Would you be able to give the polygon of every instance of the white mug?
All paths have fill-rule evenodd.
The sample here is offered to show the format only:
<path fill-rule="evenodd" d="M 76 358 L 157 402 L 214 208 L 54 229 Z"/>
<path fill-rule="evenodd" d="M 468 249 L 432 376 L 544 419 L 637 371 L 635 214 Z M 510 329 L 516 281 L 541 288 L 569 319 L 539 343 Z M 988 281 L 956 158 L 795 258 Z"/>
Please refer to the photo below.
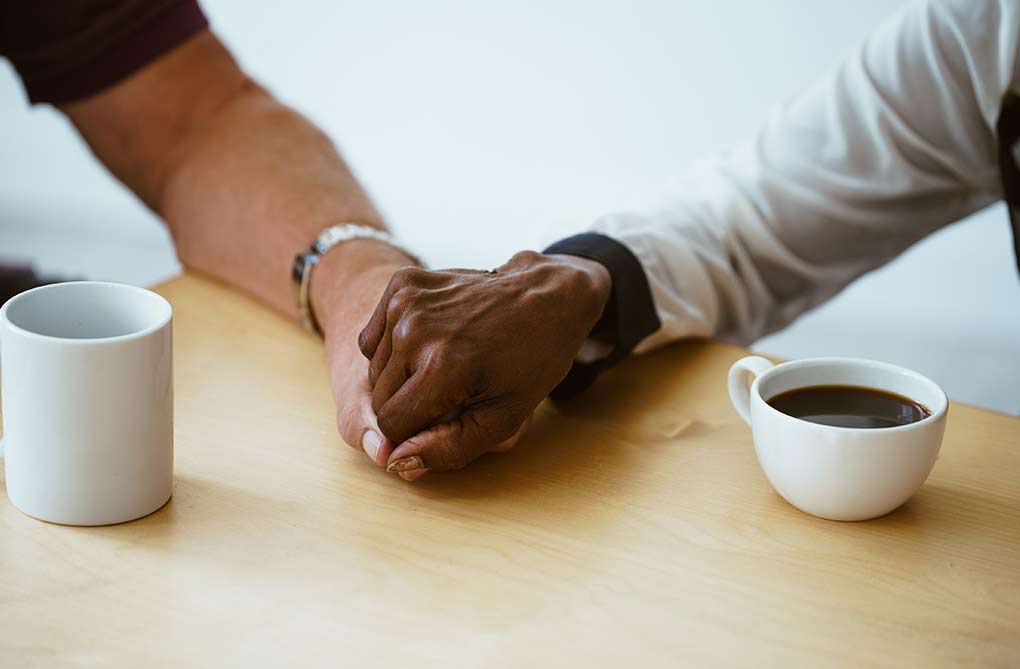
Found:
<path fill-rule="evenodd" d="M 39 519 L 67 525 L 102 525 L 128 521 L 149 514 L 165 504 L 172 492 L 173 450 L 172 309 L 164 298 L 147 290 L 119 284 L 99 282 L 70 282 L 34 288 L 9 299 L 0 310 L 0 357 L 6 484 L 9 500 L 24 513 Z"/>
<path fill-rule="evenodd" d="M 906 502 L 923 484 L 935 463 L 941 445 L 948 408 L 947 396 L 935 382 L 915 372 L 883 362 L 849 358 L 817 358 L 774 364 L 760 357 L 750 356 L 737 361 L 730 369 L 728 381 L 729 396 L 738 414 L 751 426 L 758 461 L 772 486 L 788 502 L 807 513 L 832 520 L 864 520 L 884 515 Z M 823 425 L 787 415 L 772 407 L 767 401 L 788 390 L 820 385 L 856 386 L 886 391 L 914 400 L 929 410 L 931 415 L 912 423 L 894 427 L 861 429 Z M 749 376 L 756 375 L 749 387 Z"/>

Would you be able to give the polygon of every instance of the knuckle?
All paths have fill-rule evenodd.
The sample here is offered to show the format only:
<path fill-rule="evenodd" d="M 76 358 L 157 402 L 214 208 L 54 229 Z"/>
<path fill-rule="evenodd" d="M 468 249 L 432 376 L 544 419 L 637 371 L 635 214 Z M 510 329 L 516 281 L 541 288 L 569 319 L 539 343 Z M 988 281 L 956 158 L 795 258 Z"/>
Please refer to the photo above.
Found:
<path fill-rule="evenodd" d="M 407 348 L 411 343 L 417 339 L 421 329 L 421 318 L 417 314 L 411 313 L 401 318 L 393 328 L 391 336 L 394 350 L 402 350 Z"/>
<path fill-rule="evenodd" d="M 402 269 L 402 270 L 413 284 L 418 284 L 435 275 L 435 273 L 416 266 L 408 266 Z"/>
<path fill-rule="evenodd" d="M 538 261 L 543 257 L 542 254 L 532 250 L 523 250 L 514 254 L 510 261 L 513 263 L 533 263 Z"/>
<path fill-rule="evenodd" d="M 394 273 L 390 283 L 398 287 L 412 286 L 417 284 L 428 274 L 426 270 L 412 266 L 408 266 L 398 269 Z"/>
<path fill-rule="evenodd" d="M 390 287 L 398 289 L 408 285 L 410 279 L 405 267 L 394 272 L 390 280 Z"/>
<path fill-rule="evenodd" d="M 359 349 L 363 354 L 367 353 L 369 337 L 367 327 L 361 331 L 358 336 L 357 342 Z"/>
<path fill-rule="evenodd" d="M 387 303 L 387 319 L 399 318 L 411 305 L 413 300 L 409 290 L 402 288 L 393 293 L 390 297 Z"/>
<path fill-rule="evenodd" d="M 387 287 L 387 292 L 391 295 L 395 293 L 405 286 L 405 282 L 404 284 L 405 278 L 399 269 L 390 278 Z"/>

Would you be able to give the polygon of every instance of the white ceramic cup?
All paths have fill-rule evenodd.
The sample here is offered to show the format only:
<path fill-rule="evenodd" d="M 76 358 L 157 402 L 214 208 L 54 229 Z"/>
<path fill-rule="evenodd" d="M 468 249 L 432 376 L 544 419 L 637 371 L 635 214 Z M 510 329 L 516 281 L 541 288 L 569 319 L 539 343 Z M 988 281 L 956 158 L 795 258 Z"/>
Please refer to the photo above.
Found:
<path fill-rule="evenodd" d="M 102 525 L 128 521 L 156 511 L 169 499 L 172 489 L 173 443 L 172 310 L 165 298 L 141 288 L 105 282 L 72 282 L 39 287 L 14 296 L 0 310 L 0 356 L 6 483 L 9 500 L 24 513 L 39 519 L 68 525 Z"/>
<path fill-rule="evenodd" d="M 737 361 L 729 371 L 728 386 L 730 398 L 738 414 L 751 426 L 756 452 L 761 467 L 775 490 L 792 505 L 810 514 L 833 520 L 864 520 L 884 515 L 906 502 L 926 480 L 939 454 L 948 410 L 947 396 L 935 382 L 915 372 L 883 362 L 849 358 L 817 358 L 774 364 L 760 357 L 750 356 Z M 785 391 L 817 385 L 841 385 L 865 387 L 891 392 L 921 403 L 932 415 L 913 423 L 889 428 L 859 429 L 822 425 L 786 415 L 768 404 L 768 400 Z"/>

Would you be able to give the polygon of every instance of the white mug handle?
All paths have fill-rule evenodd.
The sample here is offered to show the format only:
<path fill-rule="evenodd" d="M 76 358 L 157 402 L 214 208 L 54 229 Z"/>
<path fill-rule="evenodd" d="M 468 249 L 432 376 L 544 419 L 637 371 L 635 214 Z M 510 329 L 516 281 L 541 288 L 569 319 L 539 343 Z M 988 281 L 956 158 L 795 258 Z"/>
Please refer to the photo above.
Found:
<path fill-rule="evenodd" d="M 728 390 L 730 399 L 735 409 L 746 424 L 751 425 L 749 379 L 751 375 L 758 376 L 774 366 L 774 364 L 764 358 L 757 356 L 748 356 L 739 360 L 732 365 L 728 375 Z"/>

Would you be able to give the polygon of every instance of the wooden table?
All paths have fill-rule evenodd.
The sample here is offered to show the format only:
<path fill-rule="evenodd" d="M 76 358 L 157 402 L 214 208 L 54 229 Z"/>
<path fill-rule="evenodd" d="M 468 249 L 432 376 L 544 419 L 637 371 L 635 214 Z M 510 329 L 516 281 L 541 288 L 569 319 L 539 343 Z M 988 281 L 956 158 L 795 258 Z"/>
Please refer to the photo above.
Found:
<path fill-rule="evenodd" d="M 27 518 L 0 495 L 0 667 L 71 665 L 143 667 L 240 664 L 289 666 L 614 667 L 793 664 L 807 666 L 1020 665 L 1020 419 L 954 404 L 940 460 L 922 490 L 904 507 L 881 519 L 857 524 L 818 520 L 792 508 L 771 489 L 756 463 L 749 432 L 730 408 L 723 385 L 727 368 L 744 351 L 711 343 L 681 345 L 630 361 L 609 374 L 581 400 L 561 410 L 543 405 L 527 438 L 510 454 L 486 457 L 468 469 L 408 484 L 379 470 L 338 440 L 320 345 L 295 326 L 219 285 L 187 275 L 158 289 L 175 305 L 176 405 L 176 481 L 174 498 L 162 510 L 137 522 L 101 528 L 60 527 Z"/>

